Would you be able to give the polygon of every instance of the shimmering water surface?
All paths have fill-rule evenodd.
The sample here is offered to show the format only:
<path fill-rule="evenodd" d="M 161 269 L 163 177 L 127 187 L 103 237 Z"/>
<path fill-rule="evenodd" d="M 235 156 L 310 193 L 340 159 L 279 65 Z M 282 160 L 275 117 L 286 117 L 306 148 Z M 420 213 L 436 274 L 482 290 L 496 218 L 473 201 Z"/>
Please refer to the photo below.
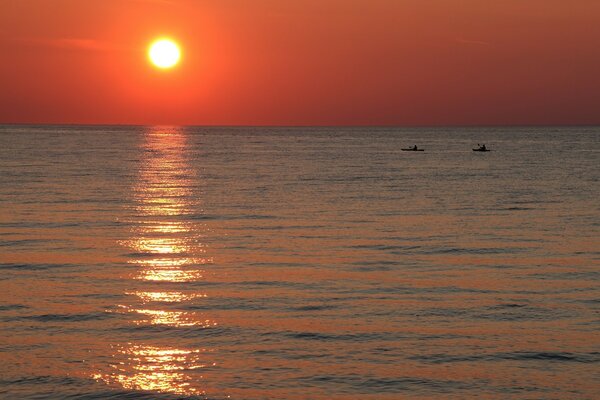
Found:
<path fill-rule="evenodd" d="M 0 397 L 13 399 L 170 398 L 245 399 L 558 398 L 592 399 L 600 396 L 599 182 L 600 128 L 375 129 L 371 128 L 196 128 L 0 126 Z M 414 143 L 426 149 L 422 154 L 398 151 Z M 493 152 L 471 152 L 476 143 L 485 143 Z"/>

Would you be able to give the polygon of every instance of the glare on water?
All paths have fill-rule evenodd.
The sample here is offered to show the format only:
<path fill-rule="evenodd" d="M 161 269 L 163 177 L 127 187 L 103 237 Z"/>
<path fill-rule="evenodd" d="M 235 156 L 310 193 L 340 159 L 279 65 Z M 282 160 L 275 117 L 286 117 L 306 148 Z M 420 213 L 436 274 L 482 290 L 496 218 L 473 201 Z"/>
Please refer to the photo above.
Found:
<path fill-rule="evenodd" d="M 197 266 L 211 264 L 208 258 L 195 258 L 206 253 L 204 245 L 197 240 L 201 235 L 201 228 L 190 222 L 184 223 L 176 218 L 191 212 L 197 201 L 189 188 L 196 178 L 183 153 L 186 142 L 185 132 L 175 129 L 157 129 L 146 132 L 144 146 L 144 157 L 141 161 L 137 183 L 134 189 L 135 217 L 132 221 L 131 237 L 121 242 L 124 247 L 132 250 L 132 258 L 128 262 L 137 268 L 130 278 L 149 282 L 147 291 L 143 286 L 134 291 L 125 293 L 138 297 L 142 304 L 119 305 L 118 311 L 135 314 L 133 325 L 165 325 L 177 328 L 188 327 L 208 328 L 218 325 L 213 321 L 193 312 L 179 311 L 161 307 L 166 303 L 180 303 L 207 295 L 198 293 L 185 293 L 178 291 L 156 291 L 154 283 L 181 284 L 198 281 L 203 278 L 203 271 Z M 195 395 L 203 393 L 200 382 L 193 380 L 185 371 L 204 367 L 199 361 L 200 350 L 185 350 L 152 346 L 141 342 L 119 349 L 112 366 L 117 371 L 109 373 L 93 373 L 94 377 L 110 384 L 121 384 L 123 388 Z"/>
<path fill-rule="evenodd" d="M 161 392 L 166 392 L 189 395 L 202 395 L 203 391 L 191 385 L 191 379 L 186 371 L 203 368 L 207 366 L 205 359 L 207 351 L 198 349 L 194 350 L 186 350 L 174 348 L 133 345 L 128 344 L 117 348 L 115 359 L 120 361 L 114 364 L 114 371 L 110 375 L 94 374 L 92 378 L 105 382 L 110 385 L 116 383 L 127 389 Z"/>

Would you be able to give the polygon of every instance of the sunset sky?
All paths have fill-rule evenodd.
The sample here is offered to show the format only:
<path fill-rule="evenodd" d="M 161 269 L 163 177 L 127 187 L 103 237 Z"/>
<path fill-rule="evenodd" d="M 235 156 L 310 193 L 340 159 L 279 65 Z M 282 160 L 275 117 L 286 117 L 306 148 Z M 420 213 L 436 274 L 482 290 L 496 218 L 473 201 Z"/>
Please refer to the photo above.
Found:
<path fill-rule="evenodd" d="M 445 125 L 600 124 L 600 0 L 235 0 L 0 0 L 0 123 L 66 123 L 224 125 Z M 181 48 L 181 62 L 173 68 L 162 70 L 150 64 L 146 52 L 152 40 L 165 36 L 175 39 Z"/>

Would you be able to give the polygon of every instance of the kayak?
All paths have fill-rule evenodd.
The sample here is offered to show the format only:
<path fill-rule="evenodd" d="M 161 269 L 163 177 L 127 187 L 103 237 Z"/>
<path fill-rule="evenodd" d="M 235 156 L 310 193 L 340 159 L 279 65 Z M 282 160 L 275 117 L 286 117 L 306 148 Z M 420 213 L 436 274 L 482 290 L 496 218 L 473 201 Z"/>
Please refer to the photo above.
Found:
<path fill-rule="evenodd" d="M 492 150 L 487 149 L 472 149 L 472 151 L 479 152 L 488 152 Z"/>
<path fill-rule="evenodd" d="M 419 149 L 405 148 L 400 149 L 403 151 L 424 151 L 424 149 Z"/>

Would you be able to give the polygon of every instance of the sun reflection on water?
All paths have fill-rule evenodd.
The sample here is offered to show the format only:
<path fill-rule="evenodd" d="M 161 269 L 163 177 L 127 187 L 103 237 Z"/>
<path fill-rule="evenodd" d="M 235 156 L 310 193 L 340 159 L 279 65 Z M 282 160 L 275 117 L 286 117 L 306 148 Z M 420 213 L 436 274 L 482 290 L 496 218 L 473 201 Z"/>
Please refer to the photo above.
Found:
<path fill-rule="evenodd" d="M 206 267 L 214 262 L 207 254 L 206 245 L 201 242 L 206 233 L 201 225 L 195 223 L 185 216 L 198 210 L 198 201 L 192 190 L 195 178 L 187 156 L 186 134 L 183 130 L 173 129 L 166 131 L 159 129 L 152 129 L 147 132 L 141 151 L 143 155 L 137 183 L 132 192 L 136 204 L 132 209 L 132 228 L 130 238 L 119 243 L 129 250 L 127 262 L 137 268 L 130 277 L 136 289 L 126 292 L 131 298 L 131 303 L 118 305 L 118 312 L 136 315 L 130 323 L 138 327 L 157 325 L 178 329 L 205 329 L 217 326 L 216 322 L 185 307 L 185 303 L 208 296 L 203 293 L 194 293 L 192 283 L 204 279 Z M 111 384 L 117 384 L 126 389 L 174 393 L 184 395 L 204 395 L 198 375 L 192 376 L 191 371 L 206 367 L 207 363 L 201 361 L 202 356 L 211 351 L 204 349 L 187 349 L 150 345 L 142 340 L 119 347 L 114 356 L 115 362 L 110 364 L 114 371 L 108 374 L 96 373 L 93 378 Z"/>
<path fill-rule="evenodd" d="M 148 316 L 148 319 L 144 320 L 136 321 L 137 324 L 149 323 L 153 325 L 168 325 L 180 327 L 193 326 L 198 326 L 205 327 L 216 326 L 217 324 L 207 319 L 203 320 L 198 319 L 193 313 L 182 312 L 178 311 L 153 310 L 143 309 L 137 309 L 136 312 Z"/>
<path fill-rule="evenodd" d="M 209 319 L 203 319 L 196 315 L 196 313 L 191 312 L 167 310 L 153 309 L 135 308 L 124 305 L 119 305 L 119 308 L 125 312 L 135 313 L 143 317 L 134 321 L 135 325 L 166 325 L 174 327 L 189 327 L 194 326 L 206 328 L 218 325 Z"/>
<path fill-rule="evenodd" d="M 146 231 L 152 233 L 168 233 L 185 233 L 190 231 L 190 226 L 181 222 L 175 221 L 151 221 L 146 224 Z"/>
<path fill-rule="evenodd" d="M 147 292 L 139 291 L 137 292 L 128 292 L 127 294 L 131 295 L 135 295 L 139 297 L 144 303 L 155 302 L 161 302 L 174 303 L 191 300 L 195 298 L 204 297 L 208 296 L 205 294 L 192 293 L 188 294 L 180 292 Z"/>
<path fill-rule="evenodd" d="M 110 384 L 117 384 L 126 389 L 173 393 L 183 395 L 205 395 L 204 391 L 192 385 L 189 371 L 215 366 L 215 364 L 206 362 L 203 358 L 209 351 L 205 349 L 186 350 L 177 348 L 134 345 L 130 343 L 125 346 L 119 347 L 114 357 L 117 361 L 113 366 L 115 370 L 112 374 L 104 374 L 98 373 L 93 375 L 94 379 Z"/>
<path fill-rule="evenodd" d="M 181 243 L 182 240 L 165 238 L 140 238 L 133 243 L 131 247 L 141 253 L 160 254 L 180 254 L 187 251 L 188 247 Z"/>
<path fill-rule="evenodd" d="M 134 278 L 137 279 L 158 282 L 171 282 L 175 283 L 192 282 L 196 281 L 202 278 L 203 276 L 202 270 L 183 270 L 175 268 L 167 269 L 150 267 L 139 272 L 139 275 Z M 159 261 L 158 266 L 161 265 Z M 156 264 L 152 265 L 156 267 Z"/>

